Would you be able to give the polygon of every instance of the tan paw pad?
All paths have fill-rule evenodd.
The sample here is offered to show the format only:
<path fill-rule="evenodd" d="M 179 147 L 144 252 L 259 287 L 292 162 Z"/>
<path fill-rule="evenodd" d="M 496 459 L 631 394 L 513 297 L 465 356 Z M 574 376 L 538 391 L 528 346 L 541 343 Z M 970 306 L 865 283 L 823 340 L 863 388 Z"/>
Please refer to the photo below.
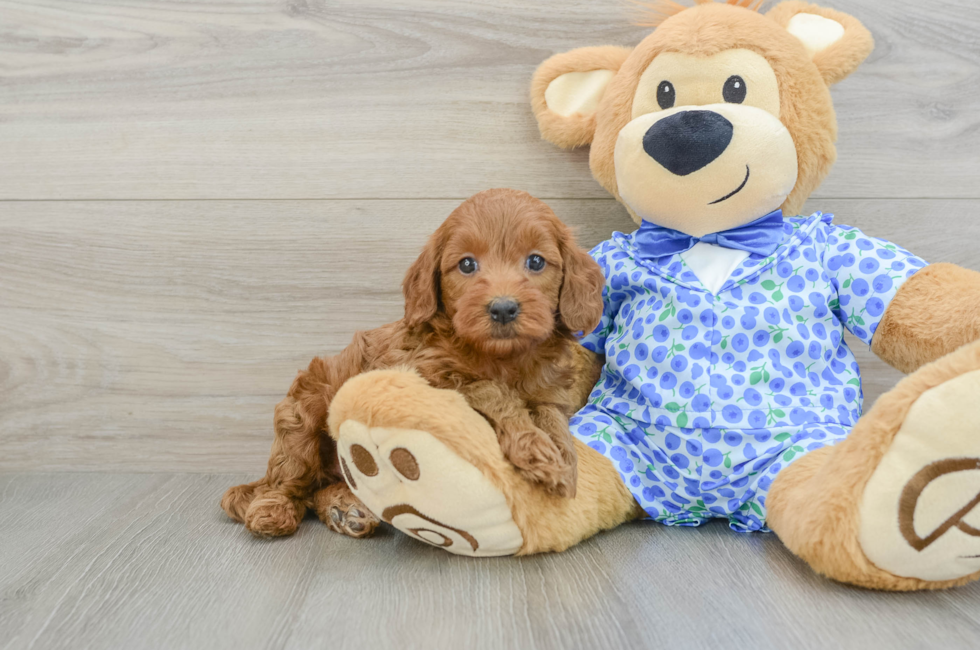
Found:
<path fill-rule="evenodd" d="M 347 420 L 339 426 L 338 450 L 347 482 L 354 494 L 373 512 L 409 536 L 452 553 L 473 556 L 494 556 L 514 554 L 522 547 L 523 539 L 502 492 L 474 466 L 465 461 L 432 435 L 424 431 L 408 429 L 370 427 L 353 420 Z"/>
<path fill-rule="evenodd" d="M 980 371 L 972 371 L 924 392 L 912 406 L 907 417 L 865 488 L 860 507 L 859 541 L 866 556 L 876 566 L 895 575 L 931 581 L 952 580 L 980 571 Z"/>

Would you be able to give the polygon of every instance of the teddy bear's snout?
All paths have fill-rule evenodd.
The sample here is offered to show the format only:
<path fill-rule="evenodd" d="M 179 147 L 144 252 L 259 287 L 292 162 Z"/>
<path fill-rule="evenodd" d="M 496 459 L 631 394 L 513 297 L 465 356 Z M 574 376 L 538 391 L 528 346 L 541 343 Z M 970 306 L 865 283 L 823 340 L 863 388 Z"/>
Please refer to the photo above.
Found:
<path fill-rule="evenodd" d="M 660 120 L 651 125 L 644 135 L 642 142 L 644 151 L 659 164 L 672 173 L 679 176 L 686 176 L 703 168 L 718 158 L 728 147 L 733 137 L 734 128 L 732 123 L 717 112 L 705 110 L 690 110 L 676 113 Z"/>

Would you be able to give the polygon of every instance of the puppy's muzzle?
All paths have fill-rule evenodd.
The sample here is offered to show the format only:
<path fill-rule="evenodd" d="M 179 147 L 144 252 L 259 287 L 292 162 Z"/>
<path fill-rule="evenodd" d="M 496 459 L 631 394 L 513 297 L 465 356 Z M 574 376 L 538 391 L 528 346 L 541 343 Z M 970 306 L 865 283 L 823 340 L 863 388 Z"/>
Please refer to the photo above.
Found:
<path fill-rule="evenodd" d="M 717 112 L 702 110 L 691 110 L 677 113 L 658 121 L 651 125 L 644 135 L 642 143 L 644 151 L 659 164 L 672 173 L 679 176 L 685 176 L 702 169 L 715 160 L 727 149 L 733 138 L 734 128 L 731 122 Z"/>
<path fill-rule="evenodd" d="M 492 321 L 502 325 L 507 324 L 515 320 L 519 314 L 521 309 L 518 302 L 510 298 L 494 298 L 487 306 L 487 311 Z"/>

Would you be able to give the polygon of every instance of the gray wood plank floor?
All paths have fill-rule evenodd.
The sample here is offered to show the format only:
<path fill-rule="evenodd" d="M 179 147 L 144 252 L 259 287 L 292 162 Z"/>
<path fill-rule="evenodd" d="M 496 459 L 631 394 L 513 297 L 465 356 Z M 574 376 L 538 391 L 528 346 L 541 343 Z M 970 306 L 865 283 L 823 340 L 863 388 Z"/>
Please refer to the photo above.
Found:
<path fill-rule="evenodd" d="M 293 648 L 583 648 L 975 648 L 980 626 L 980 584 L 947 593 L 884 594 L 853 589 L 818 578 L 787 552 L 773 535 L 738 535 L 719 523 L 696 529 L 667 528 L 650 523 L 636 523 L 599 536 L 563 554 L 516 559 L 470 559 L 450 555 L 384 528 L 373 540 L 352 540 L 332 533 L 315 519 L 308 519 L 292 539 L 257 540 L 221 514 L 216 503 L 225 487 L 248 477 L 240 475 L 116 474 L 0 475 L 0 648 L 206 648 L 210 649 Z"/>

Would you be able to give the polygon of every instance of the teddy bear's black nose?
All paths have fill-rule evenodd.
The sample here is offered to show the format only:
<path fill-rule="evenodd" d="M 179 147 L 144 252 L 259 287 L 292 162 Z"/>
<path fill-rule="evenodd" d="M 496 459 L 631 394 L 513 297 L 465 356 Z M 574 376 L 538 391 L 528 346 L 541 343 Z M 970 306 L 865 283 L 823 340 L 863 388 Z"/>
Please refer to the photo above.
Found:
<path fill-rule="evenodd" d="M 643 138 L 643 147 L 646 153 L 673 174 L 684 176 L 703 168 L 716 159 L 725 151 L 733 136 L 733 124 L 717 112 L 702 110 L 681 111 L 658 121 L 648 129 Z"/>

